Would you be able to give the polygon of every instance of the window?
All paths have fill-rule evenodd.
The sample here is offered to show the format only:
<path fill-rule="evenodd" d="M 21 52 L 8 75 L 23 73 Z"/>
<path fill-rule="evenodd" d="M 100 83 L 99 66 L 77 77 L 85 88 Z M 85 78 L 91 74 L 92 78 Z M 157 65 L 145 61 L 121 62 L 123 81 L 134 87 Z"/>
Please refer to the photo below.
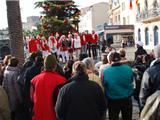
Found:
<path fill-rule="evenodd" d="M 141 41 L 141 31 L 142 30 L 138 29 L 138 41 Z"/>
<path fill-rule="evenodd" d="M 120 24 L 120 15 L 118 15 L 118 21 Z"/>
<path fill-rule="evenodd" d="M 148 0 L 143 1 L 145 2 L 144 5 L 145 5 L 145 9 L 148 10 Z"/>
<path fill-rule="evenodd" d="M 115 20 L 116 24 L 117 23 L 117 19 L 118 20 L 116 15 Z"/>
<path fill-rule="evenodd" d="M 149 31 L 147 27 L 145 30 L 145 44 L 148 45 L 149 45 Z"/>
<path fill-rule="evenodd" d="M 122 6 L 122 11 L 126 10 L 125 9 L 125 3 L 123 1 Z"/>
<path fill-rule="evenodd" d="M 123 17 L 123 25 L 126 25 L 126 19 L 127 18 Z"/>
<path fill-rule="evenodd" d="M 127 16 L 127 21 L 129 25 L 130 23 L 130 18 L 131 17 Z"/>
<path fill-rule="evenodd" d="M 155 26 L 154 29 L 154 45 L 157 45 L 159 42 L 159 37 L 158 33 L 159 31 L 157 26 Z"/>

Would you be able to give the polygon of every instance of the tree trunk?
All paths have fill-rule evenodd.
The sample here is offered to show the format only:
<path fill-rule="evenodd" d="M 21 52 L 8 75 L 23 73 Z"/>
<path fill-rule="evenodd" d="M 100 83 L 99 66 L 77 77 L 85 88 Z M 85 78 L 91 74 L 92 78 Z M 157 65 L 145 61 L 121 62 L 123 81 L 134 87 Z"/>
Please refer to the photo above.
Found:
<path fill-rule="evenodd" d="M 9 34 L 11 45 L 10 44 L 11 50 L 11 55 L 12 55 L 17 58 L 19 59 L 20 64 L 21 66 L 24 62 L 24 48 L 23 41 L 22 28 L 21 15 L 20 11 L 19 0 L 12 1 L 8 0 L 6 0 L 7 10 L 8 26 L 9 30 Z"/>

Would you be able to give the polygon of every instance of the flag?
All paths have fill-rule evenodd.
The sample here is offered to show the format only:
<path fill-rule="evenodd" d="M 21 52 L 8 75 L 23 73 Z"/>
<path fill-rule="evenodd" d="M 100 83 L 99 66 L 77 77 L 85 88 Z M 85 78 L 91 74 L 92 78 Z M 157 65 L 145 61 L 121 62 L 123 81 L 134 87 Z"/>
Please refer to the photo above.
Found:
<path fill-rule="evenodd" d="M 134 8 L 133 7 L 132 2 L 132 0 L 130 0 L 130 9 Z"/>

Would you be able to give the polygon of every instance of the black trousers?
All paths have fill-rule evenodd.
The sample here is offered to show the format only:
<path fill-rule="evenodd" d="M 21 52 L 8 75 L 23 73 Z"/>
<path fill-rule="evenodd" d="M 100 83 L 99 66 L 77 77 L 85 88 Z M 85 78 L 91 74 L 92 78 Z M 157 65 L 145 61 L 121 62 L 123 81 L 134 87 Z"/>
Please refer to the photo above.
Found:
<path fill-rule="evenodd" d="M 88 56 L 91 57 L 91 43 L 88 43 L 87 46 Z"/>
<path fill-rule="evenodd" d="M 96 44 L 92 44 L 92 51 L 93 57 L 97 57 L 97 45 Z"/>
<path fill-rule="evenodd" d="M 108 100 L 108 106 L 109 116 L 109 120 L 118 120 L 119 118 L 119 113 L 121 112 L 123 120 L 132 120 L 132 101 L 131 97 L 128 98 L 116 100 Z"/>

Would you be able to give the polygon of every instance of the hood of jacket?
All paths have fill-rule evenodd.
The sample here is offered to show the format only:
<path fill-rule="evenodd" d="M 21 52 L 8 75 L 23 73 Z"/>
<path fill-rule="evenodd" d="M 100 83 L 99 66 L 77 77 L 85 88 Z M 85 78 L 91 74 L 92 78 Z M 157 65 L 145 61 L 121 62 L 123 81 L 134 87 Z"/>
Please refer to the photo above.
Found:
<path fill-rule="evenodd" d="M 80 81 L 85 81 L 89 80 L 89 78 L 87 74 L 82 72 L 78 72 L 76 75 L 71 78 L 71 81 L 77 81 L 82 82 Z"/>
<path fill-rule="evenodd" d="M 16 67 L 7 66 L 6 69 L 8 71 L 19 71 L 19 69 L 20 68 Z"/>

